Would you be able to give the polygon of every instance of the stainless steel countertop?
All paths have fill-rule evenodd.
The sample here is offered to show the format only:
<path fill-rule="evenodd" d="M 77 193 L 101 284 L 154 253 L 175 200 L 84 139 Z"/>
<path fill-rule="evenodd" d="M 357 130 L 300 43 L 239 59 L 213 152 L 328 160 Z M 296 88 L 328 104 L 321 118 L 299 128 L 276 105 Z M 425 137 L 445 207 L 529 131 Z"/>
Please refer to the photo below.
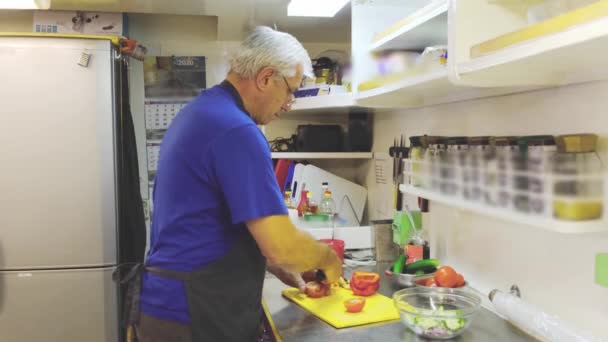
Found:
<path fill-rule="evenodd" d="M 268 277 L 265 282 L 263 294 L 275 324 L 280 335 L 285 342 L 330 341 L 366 342 L 375 341 L 389 342 L 394 341 L 430 341 L 418 337 L 400 322 L 382 323 L 342 329 L 336 329 L 281 296 L 281 291 L 287 287 L 274 277 Z M 507 322 L 486 309 L 482 308 L 469 329 L 453 341 L 460 341 L 499 342 L 538 341 L 514 327 Z M 381 274 L 381 282 L 380 293 L 391 297 L 394 292 L 400 289 L 389 278 L 384 275 L 384 269 L 389 268 L 388 264 L 381 264 L 373 267 L 357 267 L 357 269 L 371 270 Z M 353 269 L 344 269 L 345 278 L 349 279 Z"/>

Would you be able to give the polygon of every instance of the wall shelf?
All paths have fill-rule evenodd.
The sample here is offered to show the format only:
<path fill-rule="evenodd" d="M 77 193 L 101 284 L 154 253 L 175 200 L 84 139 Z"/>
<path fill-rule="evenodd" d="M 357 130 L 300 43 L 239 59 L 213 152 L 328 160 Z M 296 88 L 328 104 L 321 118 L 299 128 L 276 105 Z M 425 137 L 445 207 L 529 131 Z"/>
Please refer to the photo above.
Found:
<path fill-rule="evenodd" d="M 540 85 L 558 85 L 604 79 L 608 76 L 608 62 L 598 57 L 605 54 L 608 43 L 608 0 L 603 0 L 596 3 L 551 19 L 508 33 L 472 46 L 469 52 L 470 58 L 456 62 L 455 79 L 458 83 L 485 86 Z"/>
<path fill-rule="evenodd" d="M 435 0 L 429 4 L 382 32 L 375 36 L 373 42 L 370 47 L 370 51 L 377 51 L 401 49 L 410 50 L 423 50 L 427 47 L 437 45 L 443 45 L 447 44 L 447 22 L 448 0 Z"/>
<path fill-rule="evenodd" d="M 455 196 L 450 196 L 413 186 L 402 184 L 399 189 L 402 193 L 416 196 L 460 209 L 468 210 L 474 213 L 515 223 L 523 225 L 529 225 L 555 232 L 570 234 L 600 232 L 608 232 L 608 222 L 603 220 L 583 221 L 578 222 L 559 220 L 548 217 L 535 216 L 521 213 L 510 210 L 498 208 L 480 203 L 468 201 Z"/>
<path fill-rule="evenodd" d="M 340 93 L 342 94 L 325 95 L 310 97 L 297 98 L 295 103 L 293 105 L 290 112 L 286 113 L 287 115 L 296 114 L 308 114 L 347 113 L 351 108 L 356 107 L 356 103 L 352 94 L 353 93 Z"/>
<path fill-rule="evenodd" d="M 495 88 L 479 88 L 455 85 L 448 78 L 448 71 L 445 69 L 441 69 L 429 73 L 402 79 L 382 86 L 374 89 L 358 92 L 357 103 L 361 105 L 372 108 L 388 108 L 399 107 L 403 108 L 439 104 L 500 95 L 523 91 L 526 89 L 513 87 Z"/>
<path fill-rule="evenodd" d="M 364 159 L 368 160 L 373 158 L 373 152 L 272 152 L 272 159 L 289 159 L 293 160 L 316 159 Z"/>

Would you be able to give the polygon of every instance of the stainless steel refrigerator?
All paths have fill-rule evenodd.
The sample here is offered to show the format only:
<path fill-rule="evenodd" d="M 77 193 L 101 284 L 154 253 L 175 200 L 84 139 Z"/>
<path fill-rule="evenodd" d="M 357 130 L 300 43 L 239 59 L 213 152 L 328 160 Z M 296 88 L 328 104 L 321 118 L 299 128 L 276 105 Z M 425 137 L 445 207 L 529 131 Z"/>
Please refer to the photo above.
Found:
<path fill-rule="evenodd" d="M 118 342 L 118 304 L 117 287 L 110 276 L 117 265 L 118 248 L 116 114 L 119 110 L 116 53 L 109 40 L 29 37 L 0 37 L 0 342 L 56 341 Z"/>

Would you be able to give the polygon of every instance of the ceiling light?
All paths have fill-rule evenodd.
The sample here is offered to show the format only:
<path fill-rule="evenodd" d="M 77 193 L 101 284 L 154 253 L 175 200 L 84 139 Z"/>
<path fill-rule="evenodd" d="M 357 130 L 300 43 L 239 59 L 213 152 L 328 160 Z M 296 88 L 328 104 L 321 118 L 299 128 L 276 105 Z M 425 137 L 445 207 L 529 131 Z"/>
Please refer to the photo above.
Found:
<path fill-rule="evenodd" d="M 50 8 L 50 4 L 51 0 L 0 0 L 0 9 L 44 9 L 46 10 Z"/>
<path fill-rule="evenodd" d="M 288 16 L 322 17 L 332 17 L 351 0 L 291 0 L 288 6 Z"/>

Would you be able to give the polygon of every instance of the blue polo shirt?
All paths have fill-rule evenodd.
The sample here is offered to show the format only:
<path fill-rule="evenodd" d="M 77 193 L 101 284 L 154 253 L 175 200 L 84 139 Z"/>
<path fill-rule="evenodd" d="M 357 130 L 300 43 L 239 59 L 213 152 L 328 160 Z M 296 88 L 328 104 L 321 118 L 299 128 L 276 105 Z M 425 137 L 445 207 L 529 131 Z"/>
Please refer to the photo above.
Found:
<path fill-rule="evenodd" d="M 178 114 L 167 131 L 161 144 L 159 160 L 153 195 L 154 206 L 150 236 L 150 249 L 146 261 L 147 265 L 178 271 L 193 271 L 223 257 L 230 248 L 238 235 L 247 233 L 246 221 L 267 216 L 288 214 L 274 174 L 269 146 L 264 136 L 245 110 L 240 97 L 234 88 L 226 81 L 219 85 L 205 90 Z M 181 281 L 144 273 L 141 300 L 141 312 L 161 319 L 172 320 L 188 324 L 190 319 L 184 286 Z"/>

